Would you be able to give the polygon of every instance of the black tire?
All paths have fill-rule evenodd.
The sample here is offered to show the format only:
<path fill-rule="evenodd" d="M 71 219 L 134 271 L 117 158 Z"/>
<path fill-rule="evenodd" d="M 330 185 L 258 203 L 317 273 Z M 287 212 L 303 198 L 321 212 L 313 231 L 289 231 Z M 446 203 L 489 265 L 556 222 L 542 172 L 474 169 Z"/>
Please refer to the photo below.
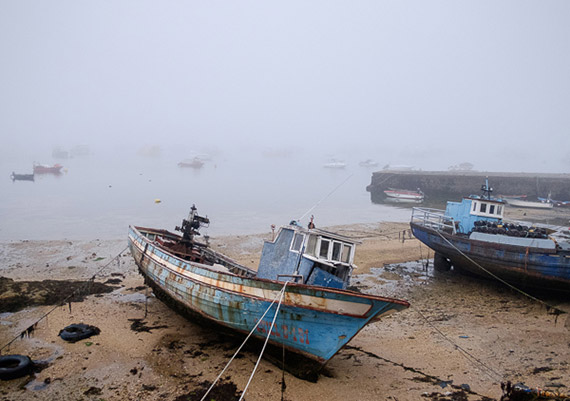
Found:
<path fill-rule="evenodd" d="M 76 342 L 80 340 L 88 338 L 92 336 L 100 333 L 100 331 L 97 327 L 84 324 L 72 324 L 66 327 L 59 332 L 59 336 L 64 340 L 70 342 Z"/>
<path fill-rule="evenodd" d="M 16 355 L 8 355 L 0 356 L 0 380 L 9 380 L 21 377 L 27 375 L 30 371 L 33 365 L 33 363 L 29 357 L 24 355 Z"/>
<path fill-rule="evenodd" d="M 434 270 L 438 271 L 443 272 L 449 271 L 451 268 L 451 264 L 449 260 L 439 253 L 435 253 L 434 258 Z"/>

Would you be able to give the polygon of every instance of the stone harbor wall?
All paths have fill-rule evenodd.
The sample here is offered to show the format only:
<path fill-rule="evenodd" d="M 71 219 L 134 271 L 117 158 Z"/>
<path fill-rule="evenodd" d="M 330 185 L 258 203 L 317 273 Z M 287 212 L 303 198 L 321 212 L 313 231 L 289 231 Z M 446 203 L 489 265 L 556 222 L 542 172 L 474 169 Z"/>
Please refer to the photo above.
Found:
<path fill-rule="evenodd" d="M 372 202 L 381 203 L 385 198 L 384 190 L 391 188 L 413 190 L 420 188 L 424 193 L 427 199 L 446 201 L 473 194 L 481 194 L 481 186 L 485 184 L 485 178 L 489 177 L 489 184 L 493 189 L 493 196 L 506 195 L 527 195 L 527 200 L 535 200 L 539 197 L 547 197 L 550 193 L 552 199 L 564 201 L 570 199 L 570 174 L 516 173 L 484 172 L 452 172 L 398 171 L 385 170 L 372 173 L 371 182 L 366 188 L 371 195 Z"/>

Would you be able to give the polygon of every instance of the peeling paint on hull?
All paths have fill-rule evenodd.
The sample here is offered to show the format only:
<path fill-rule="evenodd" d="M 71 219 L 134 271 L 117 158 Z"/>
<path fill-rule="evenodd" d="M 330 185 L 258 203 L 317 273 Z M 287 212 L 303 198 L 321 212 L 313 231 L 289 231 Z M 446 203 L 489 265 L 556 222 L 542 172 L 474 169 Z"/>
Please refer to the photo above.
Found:
<path fill-rule="evenodd" d="M 283 287 L 283 282 L 239 276 L 234 274 L 217 271 L 210 266 L 185 260 L 176 256 L 160 245 L 144 236 L 141 228 L 129 227 L 129 246 L 136 263 L 148 282 L 161 296 L 174 302 L 177 306 L 238 333 L 249 333 Z M 318 370 L 358 333 L 365 325 L 389 313 L 407 308 L 409 304 L 404 301 L 340 290 L 296 284 L 288 284 L 275 326 L 270 334 L 270 343 L 276 347 L 282 348 L 311 362 L 312 368 L 305 372 Z M 276 308 L 274 304 L 253 334 L 261 340 L 267 337 Z"/>
<path fill-rule="evenodd" d="M 415 223 L 411 223 L 411 228 L 415 237 L 436 252 L 449 259 L 454 266 L 485 278 L 489 278 L 488 274 L 465 257 L 465 255 L 478 264 L 499 277 L 509 282 L 526 287 L 544 290 L 555 290 L 563 292 L 570 292 L 570 253 L 527 248 L 525 247 L 479 241 L 470 239 L 466 236 L 460 238 L 456 236 Z"/>

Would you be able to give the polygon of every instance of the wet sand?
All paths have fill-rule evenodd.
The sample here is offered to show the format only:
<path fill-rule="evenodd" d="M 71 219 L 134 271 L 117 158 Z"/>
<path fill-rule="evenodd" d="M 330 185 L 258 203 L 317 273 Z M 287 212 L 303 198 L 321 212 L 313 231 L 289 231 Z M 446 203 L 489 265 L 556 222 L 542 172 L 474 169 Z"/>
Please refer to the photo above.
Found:
<path fill-rule="evenodd" d="M 282 370 L 263 359 L 244 399 L 249 400 L 344 400 L 499 399 L 501 395 L 500 382 L 510 380 L 532 386 L 547 387 L 568 393 L 570 384 L 570 321 L 567 315 L 553 316 L 542 306 L 497 284 L 452 273 L 436 274 L 422 263 L 434 253 L 407 234 L 404 242 L 401 235 L 410 227 L 402 222 L 334 227 L 335 230 L 361 239 L 355 262 L 358 266 L 352 283 L 362 291 L 409 300 L 412 307 L 366 327 L 328 363 L 324 372 L 315 384 L 284 373 L 286 387 L 282 395 Z M 236 341 L 182 318 L 154 297 L 144 284 L 126 248 L 126 240 L 94 241 L 19 241 L 0 243 L 0 275 L 17 281 L 86 280 L 108 264 L 95 281 L 116 287 L 112 292 L 86 296 L 83 301 L 58 307 L 36 327 L 31 336 L 15 341 L 3 354 L 27 354 L 44 368 L 31 377 L 0 382 L 0 400 L 199 400 L 205 388 L 221 371 L 239 345 Z M 266 234 L 212 238 L 212 247 L 251 267 L 256 267 L 263 240 L 271 238 L 271 232 Z M 223 385 L 209 399 L 223 400 L 238 399 L 248 380 L 258 355 L 253 349 L 235 359 L 223 376 Z M 0 346 L 6 344 L 54 306 L 32 306 L 17 312 L 0 314 Z M 102 331 L 99 335 L 74 343 L 66 343 L 57 335 L 64 326 L 80 322 L 96 326 Z M 552 298 L 547 301 L 565 310 L 570 310 L 570 301 Z M 121 252 L 120 263 L 110 260 Z"/>

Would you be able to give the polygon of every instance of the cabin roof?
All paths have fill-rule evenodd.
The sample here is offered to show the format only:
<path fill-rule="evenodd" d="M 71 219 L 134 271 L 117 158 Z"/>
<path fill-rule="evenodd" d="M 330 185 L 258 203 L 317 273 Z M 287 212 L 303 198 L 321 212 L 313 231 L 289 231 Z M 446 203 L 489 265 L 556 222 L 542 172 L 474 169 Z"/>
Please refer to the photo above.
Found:
<path fill-rule="evenodd" d="M 502 200 L 496 199 L 487 199 L 476 195 L 473 195 L 469 196 L 463 197 L 463 199 L 472 200 L 481 201 L 498 204 L 504 204 L 506 203 Z"/>
<path fill-rule="evenodd" d="M 309 233 L 323 236 L 345 242 L 355 244 L 361 244 L 362 242 L 351 237 L 332 232 L 326 230 L 315 228 L 310 230 L 304 227 L 297 225 L 290 224 L 281 228 L 286 228 L 291 229 L 295 231 L 304 233 L 309 235 Z"/>

